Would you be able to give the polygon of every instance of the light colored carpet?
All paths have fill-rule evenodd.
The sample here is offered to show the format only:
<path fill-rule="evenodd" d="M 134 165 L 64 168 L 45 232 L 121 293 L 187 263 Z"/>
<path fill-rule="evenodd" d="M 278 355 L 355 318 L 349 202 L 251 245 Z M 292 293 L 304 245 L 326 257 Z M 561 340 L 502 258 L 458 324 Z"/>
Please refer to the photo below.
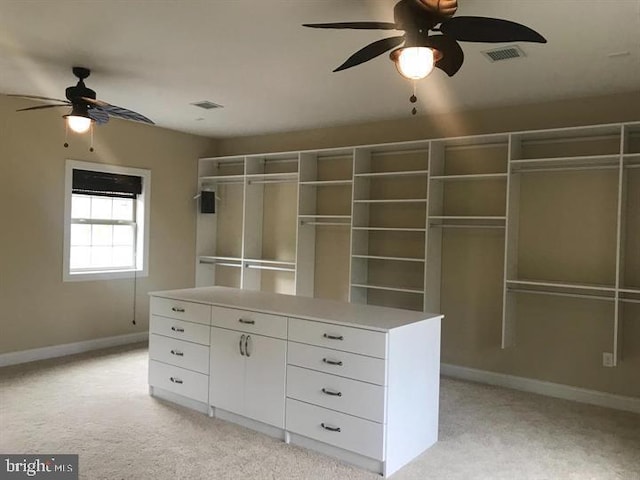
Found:
<path fill-rule="evenodd" d="M 79 453 L 81 479 L 232 479 L 236 480 L 307 479 L 377 479 L 376 475 L 237 426 L 149 397 L 147 385 L 147 350 L 143 345 L 115 349 L 0 369 L 0 450 L 4 453 Z M 441 389 L 440 442 L 394 475 L 392 480 L 457 479 L 471 480 L 532 479 L 567 480 L 611 479 L 640 480 L 640 416 L 504 389 L 453 380 L 444 378 Z"/>

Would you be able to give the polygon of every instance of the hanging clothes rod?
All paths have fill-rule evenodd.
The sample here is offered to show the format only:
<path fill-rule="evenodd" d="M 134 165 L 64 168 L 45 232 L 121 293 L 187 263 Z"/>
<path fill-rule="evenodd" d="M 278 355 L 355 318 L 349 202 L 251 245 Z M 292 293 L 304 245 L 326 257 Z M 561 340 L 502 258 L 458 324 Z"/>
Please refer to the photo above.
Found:
<path fill-rule="evenodd" d="M 246 268 L 255 269 L 265 270 L 280 271 L 291 272 L 291 273 L 295 272 L 295 269 L 290 267 L 283 267 L 271 266 L 263 265 L 245 264 Z"/>
<path fill-rule="evenodd" d="M 241 267 L 241 263 L 236 263 L 222 262 L 215 260 L 199 260 L 200 265 L 201 264 L 207 264 L 219 266 L 230 267 L 237 267 L 237 268 Z"/>
<path fill-rule="evenodd" d="M 301 225 L 320 226 L 345 226 L 350 227 L 350 223 L 340 222 L 324 222 L 304 221 L 300 221 Z"/>
<path fill-rule="evenodd" d="M 640 168 L 640 164 L 633 164 L 629 165 L 626 165 L 623 167 L 631 169 L 636 168 Z"/>
<path fill-rule="evenodd" d="M 539 290 L 520 289 L 514 288 L 508 288 L 509 292 L 521 293 L 530 294 L 536 294 L 567 297 L 578 298 L 583 298 L 595 300 L 611 301 L 615 301 L 614 297 L 599 296 L 583 294 L 573 293 L 556 292 Z"/>
<path fill-rule="evenodd" d="M 486 225 L 482 224 L 476 225 L 468 224 L 470 225 L 447 224 L 433 224 L 433 223 L 429 226 L 437 228 L 470 228 L 493 229 L 505 229 L 505 225 Z"/>
<path fill-rule="evenodd" d="M 622 302 L 629 303 L 631 303 L 640 304 L 640 299 L 621 298 L 620 298 L 619 300 Z"/>
<path fill-rule="evenodd" d="M 297 182 L 297 178 L 284 178 L 280 179 L 276 179 L 254 180 L 250 180 L 246 183 L 251 184 L 273 184 L 286 183 Z"/>

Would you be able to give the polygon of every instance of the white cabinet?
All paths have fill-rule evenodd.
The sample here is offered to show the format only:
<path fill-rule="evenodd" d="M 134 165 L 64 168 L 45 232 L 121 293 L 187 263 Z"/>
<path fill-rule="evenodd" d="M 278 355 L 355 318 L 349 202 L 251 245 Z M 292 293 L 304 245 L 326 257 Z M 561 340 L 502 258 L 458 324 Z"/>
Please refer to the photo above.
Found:
<path fill-rule="evenodd" d="M 152 297 L 150 303 L 149 368 L 149 384 L 151 392 L 160 389 L 200 403 L 206 403 L 208 398 L 209 372 L 209 344 L 211 307 L 205 304 L 175 299 Z"/>
<path fill-rule="evenodd" d="M 210 287 L 153 293 L 152 302 L 149 383 L 156 388 L 152 393 L 176 401 L 183 397 L 200 402 L 198 408 L 210 406 L 210 414 L 330 455 L 387 476 L 392 474 L 436 442 L 438 429 L 440 334 L 440 315 L 223 287 Z M 193 320 L 209 319 L 209 325 L 195 324 Z"/>
<path fill-rule="evenodd" d="M 284 402 L 286 351 L 286 341 L 244 331 L 211 327 L 211 344 L 210 369 L 212 381 L 210 383 L 210 405 L 279 428 L 284 428 Z"/>

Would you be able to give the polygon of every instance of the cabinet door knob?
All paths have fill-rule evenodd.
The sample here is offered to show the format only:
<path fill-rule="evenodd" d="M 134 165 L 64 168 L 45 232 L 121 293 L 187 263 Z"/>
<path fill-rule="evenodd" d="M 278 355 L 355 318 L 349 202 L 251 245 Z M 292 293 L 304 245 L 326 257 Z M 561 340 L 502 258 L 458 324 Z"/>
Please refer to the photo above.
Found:
<path fill-rule="evenodd" d="M 180 313 L 184 313 L 185 311 L 185 309 L 181 307 L 172 307 L 172 311 Z"/>
<path fill-rule="evenodd" d="M 171 330 L 175 332 L 182 333 L 184 332 L 184 328 L 182 328 L 173 326 L 172 325 Z"/>
<path fill-rule="evenodd" d="M 325 358 L 323 358 L 322 361 L 327 364 L 330 365 L 339 366 L 343 366 L 343 362 L 341 361 L 336 361 Z"/>
<path fill-rule="evenodd" d="M 328 425 L 323 422 L 323 423 L 320 424 L 323 429 L 333 432 L 341 432 L 341 428 L 339 427 L 335 427 Z"/>
<path fill-rule="evenodd" d="M 240 353 L 243 357 L 245 354 L 245 353 L 243 349 L 243 344 L 245 341 L 245 336 L 244 334 L 240 336 L 239 347 Z"/>
<path fill-rule="evenodd" d="M 332 340 L 340 340 L 340 341 L 344 340 L 344 337 L 342 335 L 338 336 L 325 333 L 323 336 L 324 338 Z"/>
<path fill-rule="evenodd" d="M 180 357 L 184 356 L 184 353 L 180 351 L 171 349 L 171 354 L 172 354 L 176 356 L 180 356 Z"/>
<path fill-rule="evenodd" d="M 176 377 L 170 377 L 170 381 L 177 384 L 183 384 L 183 381 L 180 379 Z"/>
<path fill-rule="evenodd" d="M 253 325 L 255 324 L 255 320 L 248 320 L 240 318 L 238 321 L 240 322 L 238 323 Z"/>
<path fill-rule="evenodd" d="M 248 358 L 249 356 L 250 358 L 251 354 L 249 350 L 249 345 L 250 335 L 247 335 L 245 341 L 245 353 Z"/>
<path fill-rule="evenodd" d="M 335 391 L 324 388 L 321 389 L 321 390 L 324 394 L 332 396 L 336 396 L 341 397 L 342 395 L 342 393 L 338 391 Z"/>

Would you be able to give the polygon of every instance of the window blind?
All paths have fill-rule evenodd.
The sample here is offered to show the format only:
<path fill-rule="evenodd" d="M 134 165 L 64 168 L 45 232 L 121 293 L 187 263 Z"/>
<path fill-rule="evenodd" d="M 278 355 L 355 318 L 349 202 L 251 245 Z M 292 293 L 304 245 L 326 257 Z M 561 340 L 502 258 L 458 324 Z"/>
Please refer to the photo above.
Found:
<path fill-rule="evenodd" d="M 136 176 L 104 172 L 73 169 L 72 189 L 72 193 L 125 198 L 133 198 L 142 193 L 142 177 Z"/>

